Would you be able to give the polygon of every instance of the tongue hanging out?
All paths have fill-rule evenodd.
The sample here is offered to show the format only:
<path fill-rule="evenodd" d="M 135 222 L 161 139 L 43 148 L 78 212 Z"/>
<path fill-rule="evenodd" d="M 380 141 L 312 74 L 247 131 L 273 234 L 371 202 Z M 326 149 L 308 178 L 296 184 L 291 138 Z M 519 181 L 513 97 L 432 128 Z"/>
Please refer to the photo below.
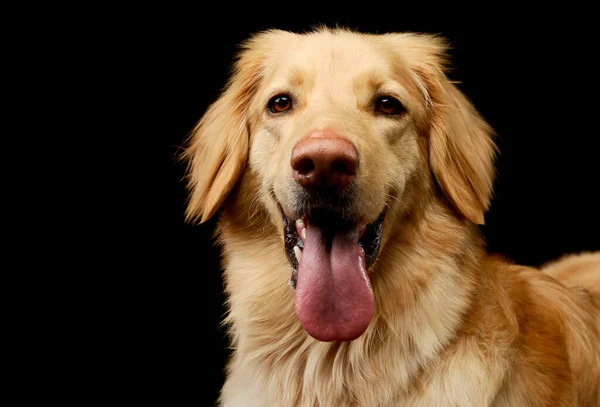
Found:
<path fill-rule="evenodd" d="M 297 276 L 295 307 L 296 315 L 306 331 L 314 338 L 323 341 L 350 341 L 360 336 L 366 329 L 374 313 L 374 297 L 365 262 L 365 252 L 358 242 L 362 230 L 358 224 L 344 230 L 332 230 L 312 224 L 308 221 L 306 225 L 306 234 L 304 240 L 304 248 Z"/>

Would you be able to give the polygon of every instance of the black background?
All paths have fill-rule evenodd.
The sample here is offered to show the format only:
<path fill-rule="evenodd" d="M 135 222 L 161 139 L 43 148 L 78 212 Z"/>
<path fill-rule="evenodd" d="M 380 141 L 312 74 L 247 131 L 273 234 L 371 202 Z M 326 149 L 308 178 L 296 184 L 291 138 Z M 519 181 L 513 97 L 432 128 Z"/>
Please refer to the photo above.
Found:
<path fill-rule="evenodd" d="M 597 186 L 600 173 L 595 143 L 598 133 L 597 36 L 591 10 L 559 9 L 480 8 L 475 6 L 443 11 L 430 4 L 419 10 L 410 10 L 402 3 L 371 3 L 368 9 L 346 6 L 327 11 L 301 3 L 262 3 L 244 7 L 228 4 L 207 6 L 203 9 L 167 10 L 159 6 L 111 14 L 101 29 L 112 36 L 105 52 L 112 56 L 106 67 L 119 78 L 119 93 L 115 97 L 121 109 L 114 113 L 128 119 L 114 134 L 114 148 L 119 148 L 123 136 L 136 147 L 129 153 L 145 164 L 121 179 L 133 204 L 123 201 L 126 223 L 135 233 L 126 238 L 131 244 L 119 249 L 130 252 L 128 267 L 115 283 L 124 301 L 113 327 L 119 356 L 111 374 L 126 378 L 111 385 L 134 389 L 133 400 L 138 397 L 168 401 L 175 406 L 185 400 L 197 405 L 212 405 L 222 382 L 228 343 L 218 325 L 224 311 L 218 252 L 211 239 L 215 221 L 199 226 L 185 224 L 183 217 L 186 194 L 183 181 L 184 167 L 175 160 L 187 135 L 225 84 L 236 45 L 250 34 L 268 28 L 303 30 L 320 23 L 335 24 L 370 32 L 411 31 L 438 33 L 451 40 L 454 70 L 450 74 L 497 132 L 500 151 L 494 201 L 483 228 L 490 251 L 498 252 L 519 263 L 535 266 L 568 252 L 600 249 Z"/>

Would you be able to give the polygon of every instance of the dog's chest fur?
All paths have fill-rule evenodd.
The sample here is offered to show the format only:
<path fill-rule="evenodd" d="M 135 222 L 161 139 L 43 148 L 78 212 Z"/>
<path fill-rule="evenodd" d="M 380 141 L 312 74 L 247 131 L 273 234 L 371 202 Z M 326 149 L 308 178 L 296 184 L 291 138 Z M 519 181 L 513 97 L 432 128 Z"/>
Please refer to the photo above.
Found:
<path fill-rule="evenodd" d="M 230 297 L 230 311 L 228 319 L 232 329 L 234 353 L 228 367 L 229 375 L 222 392 L 223 406 L 379 406 L 396 405 L 419 406 L 446 405 L 475 406 L 492 405 L 500 387 L 509 355 L 502 347 L 485 345 L 490 338 L 483 339 L 475 334 L 456 336 L 462 329 L 465 316 L 469 311 L 469 296 L 475 282 L 458 272 L 460 260 L 441 254 L 413 251 L 400 244 L 392 245 L 398 249 L 384 254 L 373 285 L 378 297 L 377 312 L 371 326 L 360 339 L 347 343 L 325 343 L 314 340 L 305 333 L 294 314 L 294 291 L 286 282 L 291 269 L 283 253 L 280 238 L 242 230 L 226 224 L 222 229 L 224 245 L 226 287 Z"/>

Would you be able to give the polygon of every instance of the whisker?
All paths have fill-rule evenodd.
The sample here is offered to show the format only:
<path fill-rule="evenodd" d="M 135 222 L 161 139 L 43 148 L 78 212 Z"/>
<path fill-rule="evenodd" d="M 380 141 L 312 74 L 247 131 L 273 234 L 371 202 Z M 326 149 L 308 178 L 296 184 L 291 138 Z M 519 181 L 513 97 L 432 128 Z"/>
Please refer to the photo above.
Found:
<path fill-rule="evenodd" d="M 388 193 L 385 193 L 386 196 L 395 200 L 400 203 L 403 202 L 400 199 Z"/>

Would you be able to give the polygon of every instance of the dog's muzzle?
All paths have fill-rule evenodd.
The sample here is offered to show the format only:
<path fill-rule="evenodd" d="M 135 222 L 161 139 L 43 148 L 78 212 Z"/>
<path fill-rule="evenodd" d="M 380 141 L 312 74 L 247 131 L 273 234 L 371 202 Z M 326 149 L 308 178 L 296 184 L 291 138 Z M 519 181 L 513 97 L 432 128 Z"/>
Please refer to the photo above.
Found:
<path fill-rule="evenodd" d="M 368 274 L 378 256 L 385 210 L 372 224 L 362 224 L 355 220 L 360 218 L 353 209 L 353 184 L 359 168 L 359 157 L 356 148 L 346 139 L 334 134 L 317 133 L 309 136 L 297 143 L 292 153 L 291 164 L 295 181 L 299 184 L 294 219 L 283 213 L 285 246 L 286 255 L 293 269 L 290 283 L 296 290 L 296 314 L 306 331 L 316 339 L 324 341 L 346 341 L 355 339 L 366 330 L 374 311 L 374 297 Z"/>

